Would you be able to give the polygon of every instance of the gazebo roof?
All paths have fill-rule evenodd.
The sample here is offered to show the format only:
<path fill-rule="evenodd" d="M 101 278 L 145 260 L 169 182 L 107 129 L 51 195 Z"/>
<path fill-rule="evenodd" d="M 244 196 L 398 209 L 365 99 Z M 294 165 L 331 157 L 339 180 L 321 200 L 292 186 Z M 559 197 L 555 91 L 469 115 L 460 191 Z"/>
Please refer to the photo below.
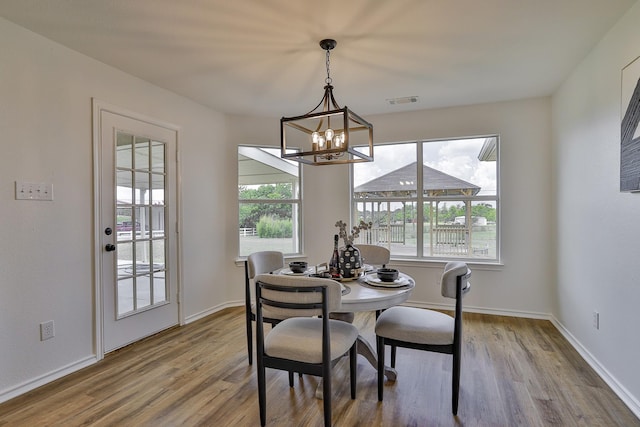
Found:
<path fill-rule="evenodd" d="M 376 197 L 387 195 L 391 196 L 395 194 L 416 191 L 417 180 L 416 171 L 417 162 L 412 163 L 369 181 L 360 185 L 354 189 L 354 195 L 361 197 L 371 196 Z M 482 189 L 480 187 L 430 167 L 423 165 L 423 174 L 424 190 L 431 196 L 440 196 L 444 195 L 451 196 L 466 196 L 475 195 Z"/>

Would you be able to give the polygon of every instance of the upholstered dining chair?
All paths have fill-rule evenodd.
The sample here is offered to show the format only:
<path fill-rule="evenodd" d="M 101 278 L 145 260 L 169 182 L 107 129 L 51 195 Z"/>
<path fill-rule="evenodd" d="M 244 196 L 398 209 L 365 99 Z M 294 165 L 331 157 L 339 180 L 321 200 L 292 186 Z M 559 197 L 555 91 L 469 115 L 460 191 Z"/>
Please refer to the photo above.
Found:
<path fill-rule="evenodd" d="M 355 246 L 359 249 L 361 258 L 364 263 L 374 266 L 380 266 L 384 268 L 390 261 L 390 252 L 388 248 L 382 246 L 366 244 L 358 244 Z"/>
<path fill-rule="evenodd" d="M 367 264 L 372 266 L 385 268 L 390 261 L 390 250 L 385 247 L 377 245 L 365 244 L 358 244 L 356 247 L 359 249 L 361 258 L 363 263 Z M 382 310 L 376 310 L 376 320 L 382 311 Z"/>
<path fill-rule="evenodd" d="M 395 348 L 400 347 L 441 353 L 452 354 L 452 414 L 457 415 L 458 408 L 462 339 L 462 298 L 470 289 L 469 279 L 471 272 L 465 262 L 448 262 L 445 267 L 441 280 L 441 294 L 445 297 L 456 299 L 454 317 L 436 311 L 411 307 L 398 306 L 387 309 L 379 317 L 376 322 L 375 330 L 377 341 L 378 365 L 378 400 L 383 401 L 385 352 L 385 345 L 390 345 L 392 354 L 392 367 L 395 367 Z"/>
<path fill-rule="evenodd" d="M 256 350 L 260 417 L 262 427 L 266 422 L 266 368 L 299 372 L 322 377 L 323 391 L 324 425 L 331 426 L 331 369 L 342 357 L 349 353 L 350 359 L 350 384 L 351 398 L 355 399 L 356 393 L 358 329 L 353 324 L 329 318 L 329 313 L 339 308 L 341 303 L 341 287 L 339 283 L 330 279 L 307 277 L 263 274 L 256 277 L 256 328 L 257 346 Z M 265 336 L 263 312 L 267 307 L 284 320 L 276 324 Z"/>
<path fill-rule="evenodd" d="M 245 262 L 245 306 L 246 328 L 248 356 L 249 365 L 252 365 L 253 357 L 253 328 L 252 323 L 255 319 L 255 308 L 252 302 L 252 287 L 251 282 L 258 274 L 270 273 L 284 267 L 284 257 L 282 252 L 274 251 L 261 251 L 250 254 Z M 272 319 L 268 314 L 263 317 L 265 322 L 273 324 L 277 323 L 281 319 Z"/>

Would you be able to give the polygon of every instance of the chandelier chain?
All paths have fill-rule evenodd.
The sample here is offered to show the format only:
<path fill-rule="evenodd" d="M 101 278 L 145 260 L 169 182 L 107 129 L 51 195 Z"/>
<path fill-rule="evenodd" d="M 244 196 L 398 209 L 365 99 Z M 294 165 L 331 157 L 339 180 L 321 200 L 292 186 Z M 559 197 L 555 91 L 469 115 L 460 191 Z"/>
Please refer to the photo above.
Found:
<path fill-rule="evenodd" d="M 325 83 L 329 85 L 332 83 L 332 80 L 330 76 L 330 51 L 328 48 L 326 51 L 326 68 L 327 76 L 325 80 Z"/>

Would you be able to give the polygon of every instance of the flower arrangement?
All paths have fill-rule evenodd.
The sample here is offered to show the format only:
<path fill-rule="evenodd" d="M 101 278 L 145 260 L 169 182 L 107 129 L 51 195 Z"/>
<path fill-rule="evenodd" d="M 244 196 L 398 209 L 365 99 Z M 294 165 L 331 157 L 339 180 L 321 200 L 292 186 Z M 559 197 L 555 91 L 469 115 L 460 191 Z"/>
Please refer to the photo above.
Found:
<path fill-rule="evenodd" d="M 346 246 L 353 245 L 354 239 L 359 237 L 360 230 L 366 230 L 372 228 L 372 222 L 367 223 L 362 220 L 361 219 L 358 225 L 353 227 L 350 234 L 347 233 L 347 224 L 341 220 L 336 222 L 335 226 L 339 228 L 339 237 L 343 239 Z"/>

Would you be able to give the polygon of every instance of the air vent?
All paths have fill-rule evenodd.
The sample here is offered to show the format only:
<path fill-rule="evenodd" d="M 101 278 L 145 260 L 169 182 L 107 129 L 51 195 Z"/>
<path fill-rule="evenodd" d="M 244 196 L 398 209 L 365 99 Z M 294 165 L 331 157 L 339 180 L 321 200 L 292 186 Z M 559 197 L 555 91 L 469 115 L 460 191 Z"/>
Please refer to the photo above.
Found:
<path fill-rule="evenodd" d="M 386 101 L 391 105 L 396 105 L 414 103 L 418 102 L 418 96 L 407 96 L 409 97 L 404 97 L 388 99 Z"/>

